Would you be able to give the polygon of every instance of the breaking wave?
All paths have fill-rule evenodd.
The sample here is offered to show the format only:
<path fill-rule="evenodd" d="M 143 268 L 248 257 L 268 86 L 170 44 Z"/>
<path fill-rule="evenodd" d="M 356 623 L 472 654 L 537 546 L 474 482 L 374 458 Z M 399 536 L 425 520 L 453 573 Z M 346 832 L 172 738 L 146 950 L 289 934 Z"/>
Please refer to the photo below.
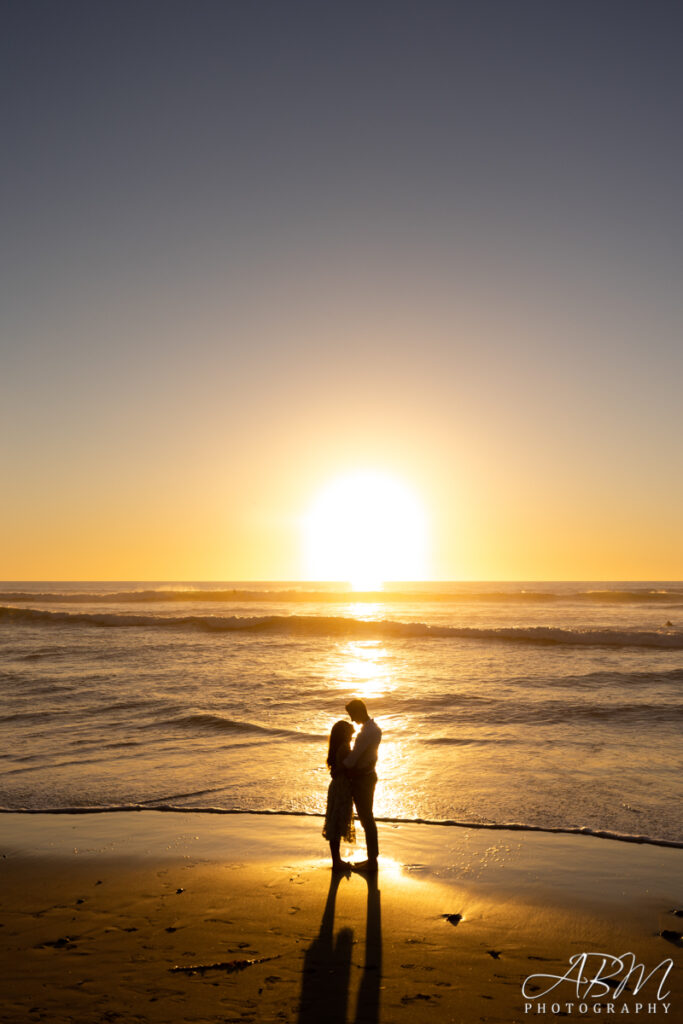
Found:
<path fill-rule="evenodd" d="M 151 727 L 157 729 L 170 726 L 185 730 L 253 734 L 263 734 L 275 737 L 295 737 L 299 740 L 315 742 L 319 743 L 326 739 L 325 735 L 308 733 L 290 729 L 264 726 L 239 720 L 227 718 L 221 715 L 209 713 L 195 713 L 176 718 L 172 718 L 154 722 Z"/>
<path fill-rule="evenodd" d="M 280 615 L 246 617 L 213 615 L 195 616 L 167 616 L 88 612 L 66 612 L 2 606 L 0 610 L 0 624 L 12 622 L 48 626 L 86 626 L 104 628 L 139 628 L 169 630 L 197 630 L 212 633 L 239 633 L 317 636 L 337 636 L 386 639 L 448 639 L 508 642 L 557 646 L 641 647 L 659 649 L 683 649 L 683 631 L 672 629 L 649 630 L 597 629 L 576 629 L 546 626 L 485 628 L 446 626 L 432 626 L 419 622 L 403 622 L 388 620 L 366 620 L 349 617 Z"/>

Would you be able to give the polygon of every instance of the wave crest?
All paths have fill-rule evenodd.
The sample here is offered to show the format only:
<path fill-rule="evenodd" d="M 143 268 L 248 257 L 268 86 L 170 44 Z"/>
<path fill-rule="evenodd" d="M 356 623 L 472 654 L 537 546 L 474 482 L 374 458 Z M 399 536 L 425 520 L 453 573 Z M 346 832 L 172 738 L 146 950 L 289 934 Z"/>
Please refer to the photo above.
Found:
<path fill-rule="evenodd" d="M 211 615 L 201 616 L 162 616 L 109 613 L 63 612 L 2 606 L 0 610 L 0 623 L 11 622 L 59 626 L 91 626 L 105 628 L 141 628 L 175 630 L 191 629 L 219 633 L 242 632 L 314 636 L 344 636 L 385 639 L 452 639 L 482 641 L 499 641 L 543 645 L 633 647 L 668 649 L 683 649 L 683 631 L 672 629 L 651 630 L 579 629 L 540 626 L 483 628 L 471 627 L 431 626 L 424 623 L 358 619 L 350 617 L 281 615 L 247 617 Z"/>
<path fill-rule="evenodd" d="M 227 718 L 221 715 L 205 712 L 200 712 L 153 723 L 152 728 L 170 726 L 192 731 L 210 731 L 251 734 L 257 733 L 272 736 L 294 736 L 299 740 L 320 742 L 324 740 L 326 736 L 315 734 L 305 733 L 284 728 L 262 726 L 244 721 Z"/>

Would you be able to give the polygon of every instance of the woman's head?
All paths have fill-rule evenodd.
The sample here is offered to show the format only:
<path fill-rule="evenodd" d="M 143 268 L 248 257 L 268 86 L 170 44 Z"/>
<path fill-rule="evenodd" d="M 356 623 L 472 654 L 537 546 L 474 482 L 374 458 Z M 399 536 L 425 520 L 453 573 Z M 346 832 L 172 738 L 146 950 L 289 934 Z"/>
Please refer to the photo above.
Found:
<path fill-rule="evenodd" d="M 330 767 L 334 766 L 336 753 L 339 747 L 343 744 L 349 744 L 353 735 L 354 730 L 352 724 L 344 719 L 336 722 L 331 731 L 330 736 L 327 763 Z"/>

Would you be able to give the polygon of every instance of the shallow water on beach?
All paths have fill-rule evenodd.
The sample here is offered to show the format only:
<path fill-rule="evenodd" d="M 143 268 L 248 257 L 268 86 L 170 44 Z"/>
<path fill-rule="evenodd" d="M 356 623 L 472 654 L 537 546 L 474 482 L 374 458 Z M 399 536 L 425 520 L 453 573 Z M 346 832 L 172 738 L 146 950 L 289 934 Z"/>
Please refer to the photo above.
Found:
<path fill-rule="evenodd" d="M 315 812 L 324 811 L 326 736 L 351 696 L 361 696 L 384 730 L 375 807 L 378 816 L 594 829 L 680 841 L 683 710 L 683 584 L 410 584 L 379 594 L 361 595 L 318 584 L 98 584 L 0 583 L 0 807 L 36 809 L 130 805 Z"/>

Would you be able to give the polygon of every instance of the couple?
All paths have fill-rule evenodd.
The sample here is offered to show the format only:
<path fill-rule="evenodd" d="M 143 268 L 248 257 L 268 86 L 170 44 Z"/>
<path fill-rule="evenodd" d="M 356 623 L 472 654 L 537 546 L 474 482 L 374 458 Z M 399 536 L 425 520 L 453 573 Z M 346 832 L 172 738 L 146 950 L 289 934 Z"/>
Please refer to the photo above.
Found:
<path fill-rule="evenodd" d="M 354 731 L 352 724 L 345 720 L 338 721 L 331 730 L 327 760 L 332 779 L 329 785 L 323 837 L 329 840 L 333 871 L 353 870 L 370 873 L 378 870 L 378 844 L 377 829 L 373 813 L 373 800 L 377 777 L 375 768 L 382 731 L 369 714 L 363 701 L 354 698 L 346 706 L 346 710 L 352 720 L 362 726 L 351 749 L 351 741 Z M 353 804 L 366 836 L 367 861 L 347 865 L 340 857 L 340 843 L 343 838 L 348 842 L 354 842 Z"/>

